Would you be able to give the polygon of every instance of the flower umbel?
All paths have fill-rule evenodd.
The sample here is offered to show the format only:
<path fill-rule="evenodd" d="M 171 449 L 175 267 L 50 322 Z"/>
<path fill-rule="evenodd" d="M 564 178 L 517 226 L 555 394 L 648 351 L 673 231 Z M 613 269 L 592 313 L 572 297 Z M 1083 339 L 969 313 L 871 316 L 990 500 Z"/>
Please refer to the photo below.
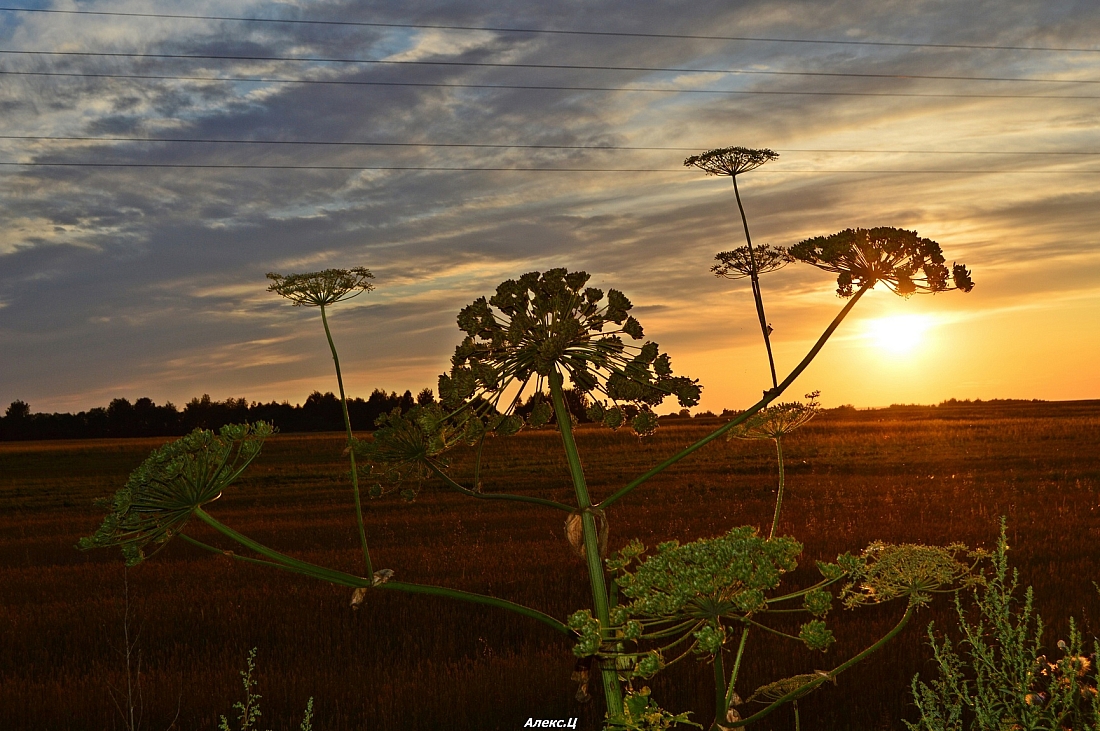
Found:
<path fill-rule="evenodd" d="M 937 292 L 957 289 L 968 292 L 975 286 L 965 265 L 955 263 L 948 271 L 940 245 L 931 239 L 921 238 L 915 231 L 886 227 L 869 229 L 847 229 L 832 235 L 806 239 L 791 247 L 788 252 L 795 258 L 827 271 L 838 273 L 838 294 L 842 297 L 851 297 L 856 286 L 870 288 L 880 281 L 899 295 L 907 297 L 918 292 Z"/>
<path fill-rule="evenodd" d="M 838 564 L 847 569 L 852 581 L 846 585 L 841 593 L 841 599 L 847 607 L 884 602 L 903 597 L 908 599 L 911 604 L 925 604 L 931 599 L 931 594 L 952 591 L 962 586 L 972 586 L 981 581 L 981 577 L 975 573 L 975 564 L 985 555 L 978 551 L 971 552 L 965 545 L 931 546 L 915 544 L 887 544 L 878 541 L 871 543 L 858 558 L 847 554 L 838 558 Z M 961 561 L 959 557 L 970 557 L 974 562 L 971 566 Z"/>
<path fill-rule="evenodd" d="M 812 419 L 819 412 L 819 406 L 816 400 L 819 395 L 818 391 L 806 394 L 807 402 L 784 402 L 773 405 L 758 412 L 729 434 L 730 436 L 745 439 L 779 439 L 800 427 Z"/>
<path fill-rule="evenodd" d="M 607 564 L 621 573 L 617 581 L 629 603 L 624 605 L 630 616 L 649 618 L 676 616 L 691 616 L 714 620 L 721 616 L 739 616 L 764 608 L 765 592 L 778 587 L 782 575 L 797 568 L 796 559 L 802 549 L 802 545 L 790 538 L 764 539 L 758 536 L 755 527 L 743 526 L 731 530 L 725 535 L 681 545 L 675 541 L 659 544 L 656 553 L 643 560 L 632 573 L 627 567 L 640 555 L 640 546 L 630 545 Z"/>
<path fill-rule="evenodd" d="M 501 284 L 491 299 L 480 298 L 459 312 L 458 325 L 468 335 L 455 350 L 450 373 L 439 377 L 439 394 L 444 405 L 452 410 L 469 406 L 476 414 L 510 413 L 533 378 L 536 382 L 534 393 L 541 393 L 548 378 L 555 373 L 568 376 L 577 392 L 602 395 L 614 401 L 635 404 L 640 410 L 633 422 L 636 432 L 647 433 L 656 426 L 651 409 L 673 394 L 682 406 L 698 404 L 701 388 L 696 380 L 672 375 L 670 356 L 660 353 L 657 343 L 646 341 L 641 346 L 625 344 L 623 337 L 641 341 L 643 326 L 628 313 L 633 304 L 619 290 L 604 291 L 585 286 L 590 276 L 584 272 L 567 272 L 564 268 L 529 273 Z M 513 431 L 524 422 L 495 416 L 496 427 Z M 510 403 L 498 409 L 505 390 L 518 384 L 519 390 Z M 619 409 L 607 410 L 600 406 L 601 417 Z"/>
<path fill-rule="evenodd" d="M 719 277 L 730 279 L 738 279 L 753 276 L 753 258 L 755 257 L 757 275 L 779 270 L 794 260 L 785 248 L 766 244 L 762 246 L 753 247 L 752 253 L 746 245 L 730 251 L 721 252 L 715 255 L 717 263 L 709 270 Z"/>
<path fill-rule="evenodd" d="M 684 165 L 688 167 L 696 167 L 711 175 L 727 176 L 734 177 L 742 173 L 750 171 L 778 158 L 779 154 L 767 148 L 761 149 L 755 149 L 740 147 L 724 147 L 710 150 L 700 154 L 691 156 L 685 159 Z"/>
<path fill-rule="evenodd" d="M 319 272 L 282 275 L 273 272 L 265 275 L 274 282 L 267 289 L 288 299 L 296 306 L 306 305 L 323 307 L 358 295 L 372 290 L 373 286 L 368 280 L 373 279 L 373 274 L 367 269 L 360 266 L 350 269 L 327 269 Z"/>
<path fill-rule="evenodd" d="M 117 491 L 113 499 L 103 501 L 111 510 L 93 536 L 81 539 L 79 546 L 83 550 L 117 545 L 121 547 L 129 565 L 135 565 L 144 559 L 144 548 L 150 544 L 164 544 L 181 530 L 196 509 L 218 498 L 226 487 L 236 479 L 259 453 L 264 439 L 276 431 L 270 424 L 258 422 L 254 424 L 225 425 L 216 436 L 212 431 L 199 429 L 154 451 L 130 476 L 124 487 Z"/>

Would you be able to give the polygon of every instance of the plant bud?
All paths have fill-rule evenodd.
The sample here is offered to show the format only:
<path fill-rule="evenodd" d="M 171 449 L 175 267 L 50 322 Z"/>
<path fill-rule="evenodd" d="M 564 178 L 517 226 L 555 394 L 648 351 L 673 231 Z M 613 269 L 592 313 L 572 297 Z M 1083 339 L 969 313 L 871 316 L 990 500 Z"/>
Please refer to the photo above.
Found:
<path fill-rule="evenodd" d="M 366 587 L 359 587 L 354 590 L 350 603 L 351 608 L 357 611 L 365 599 L 367 591 Z"/>
<path fill-rule="evenodd" d="M 588 691 L 592 661 L 592 656 L 577 659 L 570 679 L 578 685 L 575 695 L 575 700 L 581 703 L 586 703 L 591 700 L 591 696 Z"/>
<path fill-rule="evenodd" d="M 580 512 L 573 512 L 567 518 L 564 525 L 565 535 L 575 554 L 582 559 L 586 558 L 583 527 L 583 519 Z M 598 542 L 599 553 L 601 558 L 606 558 L 608 538 L 608 524 L 604 512 L 597 510 L 592 510 L 591 512 L 595 520 Z"/>

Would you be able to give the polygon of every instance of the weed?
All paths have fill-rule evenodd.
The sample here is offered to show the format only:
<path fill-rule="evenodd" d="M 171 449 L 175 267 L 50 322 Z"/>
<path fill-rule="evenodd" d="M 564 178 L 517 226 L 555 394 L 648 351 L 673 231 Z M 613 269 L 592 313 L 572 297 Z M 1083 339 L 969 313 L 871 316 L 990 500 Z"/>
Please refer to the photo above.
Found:
<path fill-rule="evenodd" d="M 960 597 L 955 600 L 962 640 L 955 644 L 946 636 L 938 637 L 931 622 L 927 633 L 939 675 L 928 683 L 914 677 L 910 688 L 921 719 L 916 723 L 906 723 L 910 731 L 1012 731 L 1029 729 L 1071 729 L 1083 731 L 1100 727 L 1100 694 L 1097 689 L 1099 677 L 1095 665 L 1099 646 L 1086 656 L 1083 639 L 1071 618 L 1068 641 L 1058 640 L 1057 647 L 1062 656 L 1051 661 L 1043 651 L 1044 623 L 1034 609 L 1033 590 L 1029 587 L 1024 593 L 1022 604 L 1018 595 L 1018 571 L 1009 572 L 1005 523 L 1002 517 L 1000 537 L 992 557 L 992 572 L 984 586 L 974 588 L 974 612 L 964 611 Z"/>
<path fill-rule="evenodd" d="M 238 712 L 236 731 L 259 731 L 257 724 L 262 712 L 260 708 L 260 701 L 262 697 L 257 690 L 257 682 L 253 676 L 255 672 L 257 648 L 252 648 L 248 654 L 246 662 L 246 669 L 240 672 L 244 693 L 244 699 L 233 704 L 233 708 Z M 309 697 L 300 727 L 300 731 L 312 731 L 313 707 L 313 698 Z M 219 716 L 218 731 L 234 731 L 226 716 Z"/>
<path fill-rule="evenodd" d="M 600 500 L 589 491 L 565 394 L 566 381 L 591 401 L 587 416 L 613 430 L 628 423 L 637 436 L 652 436 L 658 424 L 654 408 L 673 395 L 684 408 L 698 403 L 701 387 L 695 379 L 673 374 L 670 357 L 648 339 L 623 292 L 587 287 L 588 273 L 553 269 L 502 282 L 492 298 L 479 298 L 457 315 L 465 335 L 439 383 L 440 404 L 427 403 L 381 417 L 373 440 L 357 440 L 352 433 L 338 358 L 325 308 L 372 288 L 366 268 L 271 276 L 271 290 L 299 305 L 319 306 L 340 389 L 357 523 L 365 571 L 362 576 L 294 558 L 231 528 L 205 510 L 253 459 L 272 428 L 263 424 L 224 427 L 219 437 L 201 429 L 153 453 L 116 495 L 100 530 L 81 547 L 121 545 L 131 564 L 142 560 L 147 546 L 161 547 L 174 535 L 211 552 L 352 588 L 351 606 L 359 607 L 373 589 L 425 594 L 495 607 L 535 620 L 577 641 L 575 655 L 595 658 L 610 725 L 622 725 L 644 717 L 666 726 L 686 717 L 663 712 L 635 683 L 690 655 L 714 666 L 715 729 L 747 725 L 831 681 L 894 638 L 932 594 L 966 584 L 972 570 L 957 547 L 873 544 L 863 551 L 817 565 L 822 578 L 807 588 L 779 591 L 782 576 L 795 571 L 802 544 L 776 535 L 782 498 L 782 435 L 812 416 L 812 406 L 772 405 L 804 371 L 864 294 L 881 281 L 900 295 L 973 287 L 965 267 L 955 264 L 952 288 L 938 243 L 895 228 L 862 229 L 806 240 L 790 249 L 789 257 L 838 273 L 838 293 L 849 300 L 802 359 L 781 382 L 777 375 L 759 282 L 759 268 L 735 178 L 777 157 L 772 151 L 724 148 L 685 160 L 709 173 L 731 176 L 745 230 L 748 256 L 727 256 L 728 267 L 746 262 L 773 382 L 758 402 Z M 358 486 L 361 478 L 373 480 L 371 496 L 395 491 L 411 502 L 430 481 L 472 499 L 519 502 L 565 513 L 567 538 L 585 560 L 592 607 L 570 615 L 568 624 L 536 608 L 486 594 L 397 580 L 392 569 L 373 569 Z M 607 559 L 608 509 L 642 485 L 721 436 L 763 433 L 776 440 L 781 480 L 769 539 L 761 538 L 752 527 L 732 528 L 722 536 L 682 544 L 667 540 L 649 554 L 639 540 Z M 832 669 L 804 677 L 758 711 L 742 715 L 735 690 L 750 629 L 824 651 L 834 640 L 823 619 L 831 607 L 833 592 L 849 608 L 901 599 L 907 606 L 896 625 Z M 481 477 L 482 453 L 488 439 L 552 425 L 559 433 L 573 493 L 568 502 L 516 493 L 485 491 Z M 184 533 L 192 516 L 254 555 L 225 551 Z M 476 449 L 472 478 L 467 485 L 452 468 L 448 453 L 466 444 Z M 765 620 L 779 612 L 809 615 L 795 637 Z M 239 706 L 242 728 L 254 724 L 250 663 L 245 679 L 247 700 Z M 738 629 L 740 637 L 730 673 L 725 672 L 725 644 Z M 767 268 L 788 255 L 767 250 Z"/>

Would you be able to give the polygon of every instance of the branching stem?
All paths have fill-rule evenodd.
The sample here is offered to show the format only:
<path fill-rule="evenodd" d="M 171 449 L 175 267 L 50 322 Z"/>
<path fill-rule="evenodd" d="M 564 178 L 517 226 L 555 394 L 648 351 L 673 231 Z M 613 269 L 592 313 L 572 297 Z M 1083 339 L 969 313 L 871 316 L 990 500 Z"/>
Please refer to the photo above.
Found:
<path fill-rule="evenodd" d="M 735 656 L 735 660 L 727 688 L 725 701 L 727 710 L 732 702 L 733 696 L 735 692 L 735 687 L 738 677 L 741 663 L 745 650 L 750 630 L 750 627 L 746 625 L 743 630 L 737 652 Z"/>
<path fill-rule="evenodd" d="M 776 536 L 778 526 L 784 491 L 785 476 L 784 473 L 784 464 L 781 440 L 781 436 L 776 435 L 775 442 L 777 452 L 778 470 L 778 489 L 775 510 L 771 530 L 769 534 L 769 541 Z"/>
<path fill-rule="evenodd" d="M 766 393 L 761 400 L 720 428 L 654 467 L 602 501 L 597 507 L 605 509 L 662 471 L 733 429 L 767 406 L 784 392 L 810 364 L 836 329 L 867 290 L 869 286 L 864 286 L 854 294 L 822 334 L 804 358 L 777 387 Z"/>
<path fill-rule="evenodd" d="M 551 500 L 529 496 L 518 495 L 509 493 L 485 493 L 466 488 L 444 472 L 433 462 L 426 459 L 425 463 L 437 476 L 441 478 L 447 487 L 470 497 L 486 500 L 503 500 L 528 503 L 552 508 L 569 513 L 575 512 L 573 507 Z"/>
<path fill-rule="evenodd" d="M 259 554 L 270 559 L 272 563 L 258 561 L 248 557 L 233 555 L 237 559 L 262 563 L 334 584 L 355 588 L 370 588 L 394 590 L 410 593 L 445 597 L 462 601 L 496 607 L 537 620 L 571 638 L 576 634 L 564 623 L 538 610 L 498 598 L 461 590 L 415 583 L 390 581 L 375 586 L 373 577 L 360 577 L 295 559 L 265 546 L 225 525 L 198 507 L 194 515 L 223 535 Z M 225 553 L 193 539 L 188 540 L 208 550 Z"/>
<path fill-rule="evenodd" d="M 759 270 L 751 240 L 747 219 L 739 193 L 735 175 L 731 177 L 734 187 L 736 199 L 743 224 L 748 250 L 750 255 L 751 271 L 750 280 L 760 325 L 768 356 L 771 375 L 773 383 L 773 388 L 778 386 L 776 371 L 770 339 L 770 333 L 764 309 L 759 279 Z"/>
<path fill-rule="evenodd" d="M 759 712 L 739 721 L 731 723 L 729 727 L 741 727 L 757 721 L 765 717 L 781 706 L 803 696 L 825 682 L 834 680 L 839 674 L 857 664 L 891 640 L 904 628 L 911 618 L 916 607 L 911 602 L 903 616 L 892 629 L 875 643 L 832 670 L 820 673 L 818 676 L 781 697 Z"/>

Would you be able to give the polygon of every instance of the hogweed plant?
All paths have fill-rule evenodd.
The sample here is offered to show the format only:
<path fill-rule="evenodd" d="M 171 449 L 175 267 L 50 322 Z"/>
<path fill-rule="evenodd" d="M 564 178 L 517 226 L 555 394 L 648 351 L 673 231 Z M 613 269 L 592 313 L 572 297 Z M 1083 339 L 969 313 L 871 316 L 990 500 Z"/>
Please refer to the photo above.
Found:
<path fill-rule="evenodd" d="M 776 371 L 770 338 L 772 328 L 766 319 L 759 279 L 761 273 L 778 269 L 791 259 L 783 250 L 765 246 L 761 251 L 753 248 L 748 222 L 737 184 L 737 177 L 778 158 L 779 154 L 769 149 L 753 149 L 741 147 L 728 147 L 710 150 L 684 159 L 684 166 L 701 168 L 708 175 L 731 177 L 747 245 L 742 249 L 719 253 L 716 257 L 719 263 L 711 268 L 716 275 L 737 278 L 736 274 L 749 277 L 760 326 L 767 353 L 773 388 L 778 387 Z"/>
<path fill-rule="evenodd" d="M 588 487 L 568 403 L 587 402 L 586 417 L 610 429 L 628 428 L 641 438 L 658 428 L 655 409 L 671 396 L 684 408 L 699 403 L 699 381 L 673 373 L 671 359 L 646 334 L 624 292 L 589 286 L 589 274 L 558 268 L 504 281 L 490 298 L 477 298 L 456 319 L 464 335 L 439 383 L 440 401 L 381 416 L 371 439 L 356 439 L 348 421 L 339 363 L 325 308 L 371 288 L 367 269 L 334 270 L 302 275 L 272 275 L 272 290 L 299 305 L 319 307 L 340 384 L 364 570 L 361 576 L 305 562 L 259 543 L 215 519 L 206 509 L 253 460 L 272 428 L 264 424 L 227 426 L 217 435 L 201 429 L 153 453 L 112 500 L 102 526 L 81 547 L 120 545 L 132 564 L 176 536 L 209 551 L 351 588 L 351 606 L 359 609 L 373 590 L 394 590 L 440 596 L 499 608 L 531 618 L 575 640 L 577 699 L 587 699 L 591 668 L 599 677 L 609 728 L 656 729 L 689 722 L 686 714 L 663 711 L 642 683 L 669 665 L 693 657 L 714 667 L 714 729 L 745 726 L 817 689 L 891 640 L 931 596 L 969 582 L 973 563 L 960 547 L 890 546 L 877 544 L 818 567 L 823 578 L 809 587 L 781 590 L 782 579 L 796 567 L 802 544 L 777 534 L 783 497 L 781 439 L 813 416 L 817 402 L 773 404 L 809 365 L 864 294 L 880 282 L 902 295 L 972 288 L 968 271 L 956 264 L 950 281 L 938 243 L 894 228 L 858 229 L 802 242 L 788 250 L 752 247 L 735 177 L 777 157 L 772 151 L 723 148 L 687 160 L 711 174 L 732 176 L 749 246 L 719 257 L 722 275 L 742 274 L 751 281 L 773 378 L 761 399 L 707 435 L 605 495 L 594 495 Z M 592 604 L 563 620 L 531 607 L 482 594 L 397 580 L 394 569 L 373 569 L 359 494 L 361 483 L 375 499 L 396 492 L 411 503 L 427 488 L 442 487 L 476 500 L 520 502 L 559 512 L 570 547 L 585 559 Z M 780 464 L 780 481 L 771 531 L 766 539 L 752 527 L 732 527 L 725 535 L 682 544 L 668 540 L 650 551 L 634 540 L 608 556 L 612 507 L 651 479 L 713 441 L 730 437 L 774 439 Z M 907 602 L 902 617 L 881 639 L 831 669 L 776 682 L 743 697 L 735 690 L 750 630 L 824 651 L 833 641 L 825 621 L 835 597 L 847 608 L 896 600 Z M 758 275 L 799 260 L 838 274 L 839 294 L 848 300 L 797 365 L 780 381 L 776 375 Z M 490 439 L 547 426 L 559 433 L 574 496 L 565 502 L 482 488 L 482 453 Z M 247 551 L 234 553 L 205 543 L 185 533 L 193 516 Z M 455 475 L 447 454 L 460 445 L 474 449 L 473 474 Z M 782 632 L 771 620 L 795 612 L 806 616 L 797 636 Z M 567 384 L 580 397 L 567 400 Z"/>
<path fill-rule="evenodd" d="M 782 446 L 783 437 L 791 433 L 812 419 L 818 411 L 817 399 L 820 395 L 818 391 L 806 394 L 807 402 L 785 402 L 772 405 L 757 413 L 728 436 L 744 439 L 769 439 L 775 442 L 778 466 L 778 485 L 775 509 L 769 539 L 774 538 L 777 533 L 785 486 L 785 473 Z"/>
<path fill-rule="evenodd" d="M 372 290 L 373 286 L 368 280 L 373 279 L 373 275 L 367 268 L 358 267 L 348 270 L 330 269 L 315 273 L 282 275 L 268 272 L 267 277 L 272 280 L 269 290 L 289 300 L 296 306 L 307 306 L 318 307 L 335 368 L 346 434 L 349 446 L 354 438 L 351 428 L 339 359 L 328 322 L 326 307 Z M 373 571 L 362 512 L 362 507 L 354 452 L 349 449 L 350 471 L 356 511 L 357 524 L 367 574 L 372 575 Z"/>

